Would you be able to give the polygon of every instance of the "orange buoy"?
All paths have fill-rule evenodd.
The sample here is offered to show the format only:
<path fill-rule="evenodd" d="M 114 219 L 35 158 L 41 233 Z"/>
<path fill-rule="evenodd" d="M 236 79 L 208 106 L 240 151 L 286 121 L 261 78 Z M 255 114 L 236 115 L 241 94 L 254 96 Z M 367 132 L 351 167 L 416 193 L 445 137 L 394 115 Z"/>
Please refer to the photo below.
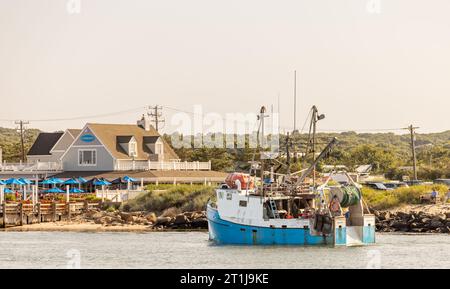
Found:
<path fill-rule="evenodd" d="M 246 190 L 253 189 L 254 187 L 254 183 L 250 175 L 242 173 L 231 173 L 226 177 L 225 182 L 229 187 L 233 189 L 237 189 L 238 187 L 236 181 L 239 181 L 241 185 L 241 189 Z"/>

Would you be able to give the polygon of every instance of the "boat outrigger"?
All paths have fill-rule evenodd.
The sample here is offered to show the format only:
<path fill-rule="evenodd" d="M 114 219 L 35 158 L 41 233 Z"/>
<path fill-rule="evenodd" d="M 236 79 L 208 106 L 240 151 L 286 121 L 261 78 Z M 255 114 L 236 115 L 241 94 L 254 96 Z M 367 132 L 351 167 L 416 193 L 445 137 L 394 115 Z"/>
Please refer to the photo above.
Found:
<path fill-rule="evenodd" d="M 287 174 L 275 174 L 273 166 L 267 172 L 262 161 L 257 167 L 260 172 L 259 178 L 254 174 L 234 173 L 229 175 L 226 180 L 216 191 L 216 202 L 209 201 L 207 205 L 207 214 L 210 240 L 220 244 L 273 245 L 340 245 L 349 246 L 375 243 L 375 216 L 371 214 L 362 197 L 360 187 L 346 172 L 348 183 L 329 186 L 331 175 L 320 185 L 316 185 L 315 176 L 315 169 L 319 161 L 323 160 L 337 143 L 337 139 L 333 138 L 317 158 L 313 157 L 313 162 L 308 169 L 293 174 L 289 173 L 289 135 L 286 141 L 288 166 Z M 312 172 L 314 174 L 312 187 L 305 181 Z M 253 172 L 255 167 L 253 163 Z"/>

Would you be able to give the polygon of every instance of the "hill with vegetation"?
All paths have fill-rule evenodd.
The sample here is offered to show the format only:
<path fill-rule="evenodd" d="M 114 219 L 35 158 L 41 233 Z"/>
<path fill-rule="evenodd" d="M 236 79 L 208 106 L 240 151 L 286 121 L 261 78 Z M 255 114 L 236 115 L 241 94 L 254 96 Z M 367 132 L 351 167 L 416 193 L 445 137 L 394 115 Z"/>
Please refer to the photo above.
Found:
<path fill-rule="evenodd" d="M 3 161 L 10 162 L 19 162 L 21 158 L 21 142 L 20 133 L 15 129 L 4 128 L 0 128 L 0 147 L 3 153 Z M 40 131 L 36 129 L 27 129 L 24 135 L 24 140 L 25 152 L 27 152 L 34 142 L 38 135 Z"/>
<path fill-rule="evenodd" d="M 383 174 L 392 179 L 399 179 L 404 175 L 412 176 L 412 171 L 404 167 L 412 167 L 411 139 L 409 134 L 379 133 L 365 133 L 343 132 L 341 133 L 317 133 L 317 151 L 320 151 L 335 136 L 338 140 L 338 145 L 327 158 L 318 167 L 319 171 L 324 164 L 331 165 L 345 165 L 351 170 L 360 165 L 373 164 L 373 172 Z M 450 178 L 450 130 L 440 133 L 416 134 L 416 143 L 417 161 L 419 168 L 419 178 L 430 180 L 443 177 Z M 174 149 L 181 158 L 190 161 L 203 161 L 212 160 L 212 169 L 221 171 L 248 170 L 249 163 L 252 159 L 255 150 L 247 148 L 243 149 L 207 148 L 196 149 L 187 148 Z M 307 134 L 297 134 L 293 138 L 297 153 L 306 153 Z M 307 166 L 311 161 L 310 153 L 308 158 L 294 158 L 291 163 L 291 171 L 298 170 Z M 287 137 L 283 135 L 280 138 L 280 146 L 284 146 Z M 170 142 L 170 136 L 165 135 L 166 140 Z"/>
<path fill-rule="evenodd" d="M 340 133 L 317 133 L 317 151 L 319 151 L 334 137 L 338 138 L 339 144 L 326 159 L 318 167 L 319 171 L 322 165 L 345 165 L 351 170 L 359 165 L 368 164 L 373 165 L 375 173 L 386 174 L 388 178 L 397 179 L 404 175 L 411 175 L 413 171 L 404 169 L 412 165 L 411 157 L 410 134 L 378 133 L 365 133 L 344 132 Z M 417 158 L 419 169 L 419 178 L 429 180 L 443 177 L 450 178 L 450 130 L 440 133 L 416 134 Z M 208 148 L 193 149 L 189 148 L 174 149 L 181 159 L 188 161 L 212 161 L 212 169 L 220 171 L 246 171 L 249 167 L 249 163 L 253 158 L 255 150 L 250 148 L 240 149 Z M 0 128 L 0 147 L 3 151 L 3 160 L 9 162 L 16 162 L 20 160 L 21 153 L 20 142 L 20 134 L 14 129 Z M 305 153 L 308 134 L 297 134 L 293 138 L 297 153 Z M 40 131 L 36 129 L 27 129 L 25 135 L 25 151 L 29 150 Z M 306 167 L 311 160 L 309 154 L 309 158 L 292 159 L 291 172 Z M 287 137 L 281 134 L 280 141 L 280 146 L 284 146 Z M 166 140 L 170 143 L 171 137 L 165 134 Z"/>

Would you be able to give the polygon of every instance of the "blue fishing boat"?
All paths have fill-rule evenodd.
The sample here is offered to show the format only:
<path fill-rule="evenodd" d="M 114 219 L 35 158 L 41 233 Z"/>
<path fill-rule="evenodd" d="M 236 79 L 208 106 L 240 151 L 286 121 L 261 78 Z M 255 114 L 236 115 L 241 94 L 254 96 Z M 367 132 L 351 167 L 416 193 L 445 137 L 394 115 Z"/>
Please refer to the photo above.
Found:
<path fill-rule="evenodd" d="M 365 245 L 375 243 L 375 217 L 365 205 L 360 189 L 360 185 L 354 182 L 346 172 L 349 181 L 344 184 L 328 185 L 331 175 L 322 184 L 317 185 L 315 179 L 312 185 L 305 183 L 306 178 L 315 171 L 317 163 L 328 155 L 338 141 L 334 138 L 313 162 L 310 167 L 299 174 L 275 174 L 272 166 L 267 172 L 262 161 L 259 165 L 260 176 L 255 173 L 234 173 L 229 175 L 226 180 L 216 191 L 216 200 L 207 202 L 207 215 L 210 240 L 218 244 L 263 245 L 323 245 L 344 246 Z"/>

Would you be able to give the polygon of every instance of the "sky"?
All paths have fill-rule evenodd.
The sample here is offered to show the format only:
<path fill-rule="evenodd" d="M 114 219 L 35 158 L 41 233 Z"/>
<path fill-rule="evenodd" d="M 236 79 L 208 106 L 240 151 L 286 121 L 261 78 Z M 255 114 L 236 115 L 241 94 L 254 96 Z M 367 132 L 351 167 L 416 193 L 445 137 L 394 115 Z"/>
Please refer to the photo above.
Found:
<path fill-rule="evenodd" d="M 87 122 L 112 123 L 134 123 L 148 105 L 162 105 L 166 121 L 163 132 L 170 132 L 176 127 L 170 122 L 175 113 L 194 110 L 194 105 L 201 105 L 204 113 L 257 112 L 262 104 L 280 111 L 280 128 L 287 130 L 293 127 L 293 102 L 294 70 L 297 70 L 297 128 L 301 128 L 312 105 L 316 105 L 327 117 L 319 123 L 319 130 L 381 131 L 402 128 L 410 124 L 420 127 L 417 132 L 436 132 L 450 129 L 449 111 L 450 103 L 450 1 L 442 0 L 159 0 L 0 0 L 0 127 L 15 127 L 14 120 L 30 120 L 28 127 L 51 131 L 82 127 Z"/>

